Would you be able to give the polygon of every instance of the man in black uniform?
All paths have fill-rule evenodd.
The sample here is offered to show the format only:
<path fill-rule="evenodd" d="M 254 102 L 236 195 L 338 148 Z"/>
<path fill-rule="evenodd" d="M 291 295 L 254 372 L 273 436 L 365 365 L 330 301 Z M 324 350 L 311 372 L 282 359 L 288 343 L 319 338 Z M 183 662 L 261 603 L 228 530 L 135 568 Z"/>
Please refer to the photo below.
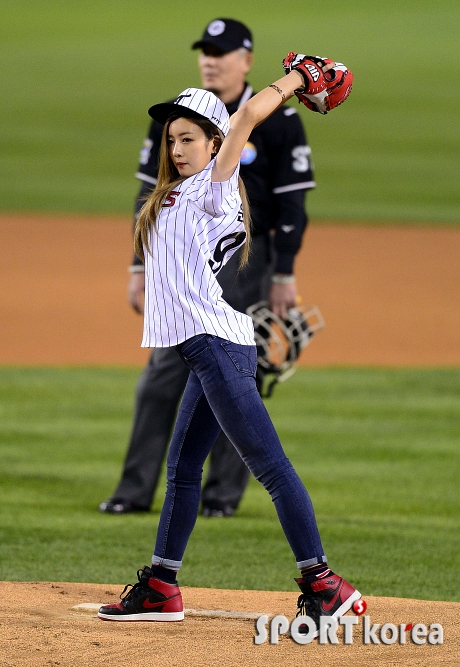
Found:
<path fill-rule="evenodd" d="M 241 175 L 246 187 L 251 207 L 253 238 L 249 264 L 242 271 L 238 271 L 239 253 L 235 254 L 218 275 L 224 298 L 234 308 L 243 312 L 251 305 L 263 299 L 268 299 L 272 310 L 282 318 L 288 309 L 296 305 L 296 286 L 293 267 L 307 222 L 305 207 L 306 190 L 315 187 L 309 148 L 299 116 L 293 107 L 283 106 L 252 132 L 241 157 Z M 186 383 L 189 371 L 173 347 L 154 350 L 137 386 L 134 422 L 121 480 L 111 498 L 99 506 L 100 512 L 119 513 L 148 510 L 151 505 L 174 422 L 177 407 Z M 202 87 L 211 91 L 223 101 L 230 115 L 254 93 L 245 79 L 252 65 L 253 36 L 245 25 L 232 19 L 216 19 L 208 25 L 201 39 L 193 44 L 192 49 L 201 49 L 198 62 L 202 80 Z M 203 516 L 232 516 L 248 483 L 249 471 L 223 432 L 213 447 L 207 479 L 202 492 Z M 136 214 L 140 209 L 146 196 L 156 184 L 159 145 L 163 126 L 153 121 L 141 152 L 139 169 L 135 176 L 142 182 L 136 205 Z M 129 300 L 138 313 L 143 313 L 144 278 L 143 265 L 136 256 L 130 269 Z"/>

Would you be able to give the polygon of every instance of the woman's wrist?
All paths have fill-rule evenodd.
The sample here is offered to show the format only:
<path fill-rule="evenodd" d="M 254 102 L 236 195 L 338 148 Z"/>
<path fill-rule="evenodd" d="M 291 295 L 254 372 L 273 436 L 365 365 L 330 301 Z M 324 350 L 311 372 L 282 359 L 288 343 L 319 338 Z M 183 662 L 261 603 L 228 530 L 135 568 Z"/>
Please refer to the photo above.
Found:
<path fill-rule="evenodd" d="M 272 275 L 271 280 L 273 283 L 280 284 L 290 284 L 294 282 L 296 277 L 292 274 L 282 274 L 276 273 Z"/>
<path fill-rule="evenodd" d="M 294 91 L 303 92 L 304 92 L 308 84 L 307 83 L 303 75 L 300 71 L 296 70 L 292 70 L 289 74 L 289 75 L 293 74 L 296 75 L 299 80 L 300 86 L 298 84 Z"/>

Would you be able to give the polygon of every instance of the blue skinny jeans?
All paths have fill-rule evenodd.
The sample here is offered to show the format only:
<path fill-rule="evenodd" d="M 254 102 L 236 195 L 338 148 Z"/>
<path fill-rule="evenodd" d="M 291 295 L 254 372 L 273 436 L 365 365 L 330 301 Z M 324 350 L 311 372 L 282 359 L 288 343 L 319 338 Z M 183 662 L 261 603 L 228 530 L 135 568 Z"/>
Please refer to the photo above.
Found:
<path fill-rule="evenodd" d="M 307 491 L 283 450 L 277 434 L 256 387 L 255 376 L 257 361 L 255 346 L 244 346 L 207 334 L 199 334 L 176 347 L 180 355 L 191 370 L 179 409 L 167 459 L 167 490 L 158 528 L 153 563 L 174 570 L 180 569 L 188 540 L 195 524 L 199 509 L 203 465 L 222 428 L 236 448 L 251 472 L 269 493 L 274 503 L 283 530 L 293 552 L 299 568 L 327 561 L 322 546 L 311 501 Z"/>

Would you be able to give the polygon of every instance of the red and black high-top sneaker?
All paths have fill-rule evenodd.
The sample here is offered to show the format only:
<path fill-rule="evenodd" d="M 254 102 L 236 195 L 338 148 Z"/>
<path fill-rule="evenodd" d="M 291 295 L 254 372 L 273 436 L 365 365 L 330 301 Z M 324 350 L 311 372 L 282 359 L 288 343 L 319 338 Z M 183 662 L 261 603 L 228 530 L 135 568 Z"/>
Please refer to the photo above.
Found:
<path fill-rule="evenodd" d="M 134 585 L 128 584 L 120 595 L 121 603 L 105 605 L 99 609 L 98 616 L 102 620 L 121 621 L 180 621 L 184 619 L 184 614 L 181 593 L 177 584 L 170 584 L 152 577 L 152 571 L 149 567 L 145 566 L 137 572 L 139 582 Z M 131 585 L 131 590 L 123 597 L 124 593 Z"/>
<path fill-rule="evenodd" d="M 295 616 L 309 616 L 315 623 L 317 628 L 316 637 L 319 633 L 319 616 L 331 616 L 337 618 L 343 615 L 351 609 L 354 602 L 362 597 L 360 593 L 351 585 L 339 576 L 330 571 L 326 575 L 321 575 L 316 579 L 312 581 L 307 581 L 302 578 L 295 579 L 302 593 L 298 599 L 297 606 L 299 610 Z M 299 631 L 307 633 L 309 628 L 306 626 L 300 626 Z"/>

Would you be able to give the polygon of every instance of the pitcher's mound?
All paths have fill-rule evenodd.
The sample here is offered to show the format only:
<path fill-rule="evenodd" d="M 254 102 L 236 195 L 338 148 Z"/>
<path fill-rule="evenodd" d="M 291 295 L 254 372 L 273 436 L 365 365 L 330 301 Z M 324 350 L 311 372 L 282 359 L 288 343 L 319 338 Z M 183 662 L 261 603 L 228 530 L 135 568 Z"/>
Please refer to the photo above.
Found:
<path fill-rule="evenodd" d="M 0 643 L 0 664 L 4 667 L 42 667 L 46 666 L 85 667 L 119 666 L 124 667 L 302 667 L 423 667 L 459 665 L 460 625 L 460 603 L 437 602 L 366 596 L 367 612 L 371 624 L 426 624 L 443 624 L 444 645 L 417 644 L 411 643 L 409 631 L 405 633 L 406 644 L 363 645 L 362 619 L 354 629 L 353 645 L 344 645 L 340 632 L 338 645 L 321 645 L 316 641 L 306 645 L 295 644 L 288 636 L 282 636 L 277 646 L 267 642 L 258 646 L 254 644 L 255 618 L 262 614 L 286 616 L 290 622 L 295 616 L 297 593 L 182 588 L 186 615 L 185 621 L 174 623 L 116 623 L 99 621 L 96 617 L 97 605 L 117 601 L 123 586 L 73 583 L 1 582 Z"/>

